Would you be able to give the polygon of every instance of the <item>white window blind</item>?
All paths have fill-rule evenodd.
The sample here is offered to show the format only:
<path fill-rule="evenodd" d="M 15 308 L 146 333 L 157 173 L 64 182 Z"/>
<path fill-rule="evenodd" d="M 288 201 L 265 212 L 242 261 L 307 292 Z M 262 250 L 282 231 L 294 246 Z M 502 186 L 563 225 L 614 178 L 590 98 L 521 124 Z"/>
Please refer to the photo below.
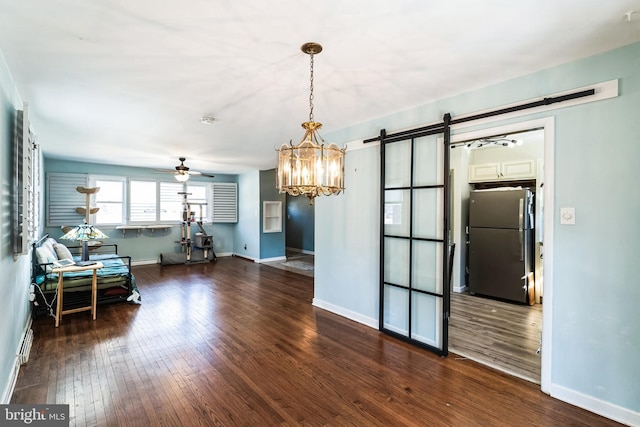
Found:
<path fill-rule="evenodd" d="M 160 182 L 160 221 L 179 221 L 182 219 L 183 201 L 184 194 L 179 194 L 184 192 L 184 185 L 181 183 L 176 183 Z"/>
<path fill-rule="evenodd" d="M 152 181 L 130 181 L 130 222 L 156 222 L 157 204 L 157 193 L 156 189 L 157 183 Z"/>
<path fill-rule="evenodd" d="M 75 226 L 84 222 L 85 216 L 75 211 L 76 207 L 82 207 L 86 206 L 86 199 L 85 195 L 76 191 L 76 187 L 81 186 L 88 186 L 88 176 L 84 174 L 54 173 L 49 173 L 46 175 L 47 187 L 47 207 L 46 224 L 48 227 L 69 226 Z"/>
<path fill-rule="evenodd" d="M 212 202 L 213 218 L 213 222 L 222 223 L 237 223 L 237 183 L 213 183 Z"/>

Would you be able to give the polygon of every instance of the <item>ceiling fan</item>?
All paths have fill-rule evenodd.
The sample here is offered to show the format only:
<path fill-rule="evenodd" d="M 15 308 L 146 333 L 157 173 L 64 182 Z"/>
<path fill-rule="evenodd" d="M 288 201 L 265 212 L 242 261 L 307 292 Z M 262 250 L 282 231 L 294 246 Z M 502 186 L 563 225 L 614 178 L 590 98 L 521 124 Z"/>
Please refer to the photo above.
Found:
<path fill-rule="evenodd" d="M 180 157 L 179 160 L 181 162 L 180 165 L 175 166 L 175 170 L 167 169 L 156 169 L 160 172 L 173 174 L 176 180 L 180 182 L 186 182 L 191 175 L 196 175 L 213 178 L 215 175 L 210 175 L 205 173 L 191 170 L 188 166 L 184 165 L 185 157 Z"/>

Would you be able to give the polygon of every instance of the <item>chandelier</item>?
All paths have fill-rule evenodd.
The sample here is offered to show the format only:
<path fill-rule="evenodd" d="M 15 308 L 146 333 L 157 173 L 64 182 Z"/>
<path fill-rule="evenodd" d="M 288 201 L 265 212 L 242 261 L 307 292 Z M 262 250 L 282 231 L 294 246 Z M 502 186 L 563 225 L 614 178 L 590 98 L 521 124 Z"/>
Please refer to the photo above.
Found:
<path fill-rule="evenodd" d="M 300 49 L 310 56 L 310 89 L 309 102 L 310 108 L 309 121 L 302 123 L 305 133 L 301 142 L 295 146 L 291 143 L 282 145 L 278 150 L 277 187 L 280 193 L 287 193 L 292 196 L 306 195 L 312 204 L 316 196 L 338 194 L 344 189 L 344 159 L 346 148 L 341 149 L 334 143 L 327 145 L 318 132 L 322 124 L 314 121 L 313 113 L 314 85 L 314 55 L 322 52 L 322 45 L 315 43 L 305 43 Z"/>

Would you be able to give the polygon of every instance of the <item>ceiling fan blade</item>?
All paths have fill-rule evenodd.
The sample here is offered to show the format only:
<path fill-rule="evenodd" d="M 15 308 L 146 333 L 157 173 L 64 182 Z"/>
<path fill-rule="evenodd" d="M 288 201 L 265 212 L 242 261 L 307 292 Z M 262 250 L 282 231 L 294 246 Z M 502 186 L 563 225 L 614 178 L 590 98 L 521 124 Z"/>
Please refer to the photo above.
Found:
<path fill-rule="evenodd" d="M 175 170 L 169 169 L 160 169 L 156 168 L 155 171 L 162 173 L 168 173 L 175 174 L 176 172 Z"/>
<path fill-rule="evenodd" d="M 209 177 L 212 178 L 216 176 L 212 175 L 197 171 L 192 171 L 191 169 L 188 173 L 191 175 L 197 175 L 205 177 Z"/>

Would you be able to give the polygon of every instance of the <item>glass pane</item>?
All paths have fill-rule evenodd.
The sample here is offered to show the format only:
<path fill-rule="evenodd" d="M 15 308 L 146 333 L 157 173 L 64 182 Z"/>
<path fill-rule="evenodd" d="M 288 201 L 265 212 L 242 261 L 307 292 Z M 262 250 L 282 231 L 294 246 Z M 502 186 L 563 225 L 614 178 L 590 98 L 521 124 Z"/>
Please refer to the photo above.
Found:
<path fill-rule="evenodd" d="M 443 201 L 444 189 L 440 188 L 418 189 L 414 190 L 414 197 L 413 204 L 414 208 L 413 219 L 413 237 L 437 239 L 443 239 L 444 234 Z"/>
<path fill-rule="evenodd" d="M 403 286 L 409 286 L 409 240 L 386 237 L 384 239 L 384 281 L 390 283 Z"/>
<path fill-rule="evenodd" d="M 97 202 L 96 205 L 100 210 L 96 213 L 96 217 L 95 221 L 97 225 L 102 224 L 123 224 L 123 203 L 113 203 Z"/>
<path fill-rule="evenodd" d="M 207 216 L 207 187 L 202 185 L 187 185 L 187 193 L 190 193 L 188 197 L 189 202 L 192 204 L 191 210 L 195 212 L 195 217 L 199 220 L 206 221 L 208 217 Z"/>
<path fill-rule="evenodd" d="M 384 234 L 398 236 L 409 237 L 410 225 L 410 190 L 385 190 Z"/>
<path fill-rule="evenodd" d="M 412 334 L 411 338 L 437 348 L 442 348 L 442 326 L 441 321 L 443 312 L 442 308 L 443 299 L 435 296 L 423 294 L 413 291 L 412 298 L 412 311 L 411 326 Z"/>
<path fill-rule="evenodd" d="M 140 222 L 144 221 L 148 222 L 152 221 L 156 221 L 156 183 L 148 181 L 131 181 L 130 186 L 131 199 L 130 208 L 131 209 L 130 218 L 132 222 Z"/>
<path fill-rule="evenodd" d="M 184 191 L 183 183 L 172 183 L 160 182 L 160 221 L 180 221 L 183 217 L 182 213 L 184 208 L 183 204 L 184 196 L 183 194 L 178 194 Z M 197 216 L 197 211 L 193 214 Z"/>
<path fill-rule="evenodd" d="M 385 284 L 384 293 L 384 303 L 383 326 L 388 329 L 397 333 L 407 336 L 408 334 L 408 314 L 409 300 L 408 302 L 409 291 L 405 289 L 401 289 L 386 285 Z"/>
<path fill-rule="evenodd" d="M 442 253 L 443 243 L 438 242 L 420 241 L 412 241 L 413 247 L 412 256 L 413 260 L 412 283 L 412 288 L 418 289 L 439 294 L 442 294 L 442 269 L 443 255 Z"/>
<path fill-rule="evenodd" d="M 95 186 L 101 189 L 95 194 L 96 206 L 100 210 L 96 213 L 95 220 L 95 224 L 121 224 L 124 222 L 123 217 L 124 195 L 124 181 L 96 180 Z"/>
<path fill-rule="evenodd" d="M 389 143 L 385 147 L 385 188 L 398 187 L 406 187 L 410 186 L 411 176 L 411 140 Z"/>
<path fill-rule="evenodd" d="M 97 180 L 95 185 L 101 189 L 95 194 L 96 201 L 101 202 L 123 202 L 123 193 L 124 183 L 121 181 L 111 181 Z"/>
<path fill-rule="evenodd" d="M 414 169 L 414 186 L 435 185 L 441 185 L 444 183 L 442 169 L 444 162 L 444 143 L 438 138 L 442 138 L 442 135 L 431 135 L 415 139 L 414 145 L 414 163 L 416 167 Z"/>

